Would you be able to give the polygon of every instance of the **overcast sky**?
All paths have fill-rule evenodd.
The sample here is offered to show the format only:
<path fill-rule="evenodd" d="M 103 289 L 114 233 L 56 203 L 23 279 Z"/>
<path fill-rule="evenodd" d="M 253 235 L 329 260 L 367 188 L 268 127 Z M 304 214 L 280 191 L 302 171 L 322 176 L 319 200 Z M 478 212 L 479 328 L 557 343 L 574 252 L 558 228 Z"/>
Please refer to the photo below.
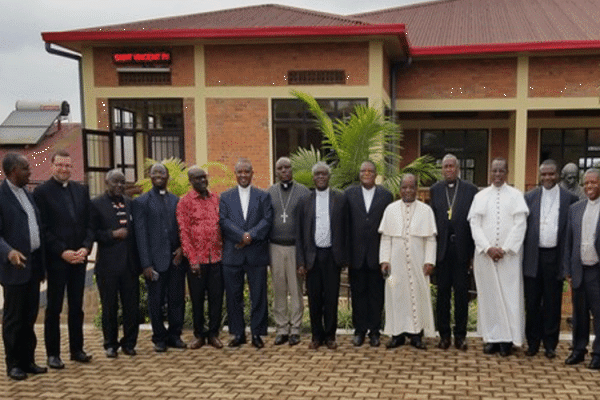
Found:
<path fill-rule="evenodd" d="M 197 0 L 105 0 L 101 1 L 81 0 L 15 0 L 3 2 L 0 19 L 0 123 L 13 111 L 17 100 L 52 101 L 67 101 L 71 104 L 72 121 L 80 121 L 80 113 L 77 62 L 46 53 L 40 32 L 52 32 L 120 23 L 170 16 L 181 15 L 252 5 L 273 3 L 345 15 L 415 3 L 422 0 L 373 0 L 369 1 L 349 0 L 282 0 L 278 1 L 232 0 L 209 1 Z"/>

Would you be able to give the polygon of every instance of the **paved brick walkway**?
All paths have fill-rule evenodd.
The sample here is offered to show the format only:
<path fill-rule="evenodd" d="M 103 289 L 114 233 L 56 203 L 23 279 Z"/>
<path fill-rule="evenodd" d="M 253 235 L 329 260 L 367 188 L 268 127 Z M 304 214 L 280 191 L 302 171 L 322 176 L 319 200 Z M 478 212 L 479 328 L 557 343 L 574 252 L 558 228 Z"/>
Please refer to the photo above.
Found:
<path fill-rule="evenodd" d="M 273 346 L 273 335 L 267 338 L 265 348 L 259 351 L 246 344 L 240 348 L 217 350 L 207 346 L 197 350 L 171 350 L 160 355 L 152 350 L 149 330 L 141 331 L 137 356 L 132 358 L 120 354 L 117 359 L 106 359 L 101 344 L 101 332 L 92 326 L 86 326 L 86 349 L 95 356 L 90 364 L 84 365 L 68 361 L 68 354 L 63 354 L 66 367 L 63 371 L 50 370 L 46 375 L 32 376 L 20 383 L 7 379 L 4 362 L 0 368 L 0 399 L 197 399 L 205 398 L 222 399 L 519 399 L 600 399 L 600 371 L 587 370 L 585 364 L 571 368 L 563 364 L 568 352 L 568 342 L 560 342 L 558 359 L 547 361 L 542 355 L 529 359 L 520 351 L 506 359 L 482 355 L 481 339 L 471 339 L 468 352 L 437 350 L 434 339 L 428 339 L 429 350 L 421 351 L 406 346 L 393 350 L 364 346 L 358 349 L 352 346 L 350 336 L 338 336 L 340 347 L 335 351 L 324 349 L 313 351 L 307 349 L 308 337 L 298 346 Z M 43 338 L 38 345 L 37 362 L 45 365 Z M 191 332 L 186 330 L 183 339 L 191 340 Z M 38 337 L 42 337 L 42 325 L 37 325 Z M 67 343 L 63 336 L 63 350 Z M 0 355 L 4 359 L 3 348 Z"/>

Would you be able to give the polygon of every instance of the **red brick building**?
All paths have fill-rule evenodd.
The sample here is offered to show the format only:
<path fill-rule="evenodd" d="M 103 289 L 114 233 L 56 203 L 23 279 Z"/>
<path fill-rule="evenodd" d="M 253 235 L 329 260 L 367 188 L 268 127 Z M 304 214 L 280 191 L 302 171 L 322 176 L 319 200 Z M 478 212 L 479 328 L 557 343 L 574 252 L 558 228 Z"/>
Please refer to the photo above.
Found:
<path fill-rule="evenodd" d="M 257 186 L 266 187 L 272 182 L 274 161 L 301 146 L 320 145 L 320 139 L 302 105 L 289 94 L 292 88 L 314 95 L 330 115 L 341 118 L 359 103 L 393 110 L 405 133 L 403 158 L 407 161 L 425 153 L 439 158 L 451 151 L 461 159 L 464 175 L 481 187 L 486 185 L 489 160 L 498 155 L 510 159 L 510 181 L 523 190 L 537 183 L 537 166 L 542 159 L 553 158 L 560 163 L 574 162 L 583 169 L 600 160 L 600 0 L 443 0 L 347 16 L 273 5 L 264 5 L 72 31 L 42 33 L 45 43 L 66 48 L 81 55 L 85 119 L 88 145 L 88 179 L 99 181 L 102 168 L 122 167 L 131 181 L 143 174 L 143 158 L 179 156 L 189 165 L 218 160 L 232 166 L 241 155 L 253 160 Z"/>

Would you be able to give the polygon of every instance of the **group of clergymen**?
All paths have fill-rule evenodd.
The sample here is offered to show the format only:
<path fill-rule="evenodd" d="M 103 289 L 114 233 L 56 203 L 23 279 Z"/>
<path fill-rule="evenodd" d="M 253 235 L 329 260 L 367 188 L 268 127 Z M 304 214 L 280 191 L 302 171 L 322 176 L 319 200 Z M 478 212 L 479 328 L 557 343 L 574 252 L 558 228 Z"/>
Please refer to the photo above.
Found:
<path fill-rule="evenodd" d="M 543 161 L 539 169 L 541 186 L 525 194 L 506 184 L 508 164 L 504 158 L 493 159 L 490 169 L 491 185 L 481 191 L 460 177 L 459 160 L 451 153 L 442 158 L 442 179 L 430 188 L 430 206 L 417 200 L 418 178 L 410 173 L 403 176 L 399 200 L 377 183 L 376 165 L 369 160 L 360 164 L 359 184 L 342 192 L 329 187 L 330 167 L 322 161 L 313 166 L 314 191 L 293 180 L 290 159 L 283 157 L 276 161 L 277 182 L 265 192 L 252 186 L 253 169 L 250 160 L 240 159 L 235 166 L 237 186 L 219 195 L 210 191 L 207 172 L 194 166 L 187 171 L 192 190 L 180 199 L 166 189 L 169 177 L 167 167 L 157 163 L 150 168 L 151 190 L 132 201 L 124 195 L 125 177 L 117 168 L 106 173 L 106 193 L 91 200 L 86 187 L 70 180 L 72 165 L 70 154 L 60 150 L 52 156 L 52 177 L 30 193 L 25 189 L 31 175 L 27 158 L 11 152 L 1 161 L 6 180 L 0 185 L 0 281 L 4 289 L 3 335 L 8 377 L 19 380 L 48 370 L 35 364 L 36 335 L 33 330 L 38 311 L 40 281 L 48 279 L 44 333 L 48 367 L 62 369 L 59 320 L 66 288 L 70 358 L 78 362 L 89 362 L 92 357 L 83 350 L 83 295 L 88 255 L 94 241 L 98 243 L 95 270 L 102 307 L 102 326 L 106 356 L 135 355 L 139 323 L 139 272 L 146 278 L 153 344 L 156 352 L 189 347 L 181 339 L 184 316 L 186 275 L 193 311 L 194 339 L 189 346 L 195 350 L 206 344 L 222 349 L 219 337 L 224 291 L 231 338 L 227 346 L 235 348 L 246 343 L 244 315 L 244 280 L 248 281 L 251 307 L 251 344 L 259 349 L 265 346 L 262 337 L 267 334 L 267 266 L 271 266 L 276 330 L 275 345 L 298 345 L 304 304 L 302 284 L 306 281 L 312 338 L 308 348 L 336 348 L 337 311 L 341 268 L 348 268 L 352 298 L 353 346 L 361 346 L 368 335 L 370 346 L 379 346 L 383 307 L 388 349 L 408 343 L 419 349 L 426 349 L 424 336 L 434 335 L 434 321 L 428 277 L 435 273 L 438 289 L 436 315 L 440 349 L 450 348 L 452 333 L 458 350 L 467 350 L 469 270 L 472 262 L 478 293 L 478 329 L 484 340 L 484 353 L 506 356 L 527 340 L 527 356 L 535 356 L 543 343 L 546 358 L 555 358 L 560 329 L 563 280 L 568 279 L 573 291 L 573 350 L 566 364 L 583 362 L 589 338 L 590 311 L 594 317 L 595 335 L 590 368 L 600 370 L 600 243 L 598 239 L 600 200 L 600 172 L 592 168 L 584 173 L 584 200 L 559 185 L 559 166 L 552 160 Z M 123 336 L 119 341 L 118 322 L 119 298 L 123 314 Z M 577 167 L 566 181 L 577 189 Z M 454 328 L 450 323 L 450 304 L 454 290 Z M 204 302 L 208 299 L 208 320 L 205 325 Z M 163 322 L 166 305 L 168 326 Z"/>

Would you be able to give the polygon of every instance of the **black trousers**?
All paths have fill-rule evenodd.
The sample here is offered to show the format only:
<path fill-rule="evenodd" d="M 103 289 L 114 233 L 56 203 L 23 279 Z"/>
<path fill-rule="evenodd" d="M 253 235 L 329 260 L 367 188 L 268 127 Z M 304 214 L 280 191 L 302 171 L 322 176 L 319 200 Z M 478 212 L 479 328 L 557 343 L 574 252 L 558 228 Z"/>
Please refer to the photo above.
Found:
<path fill-rule="evenodd" d="M 185 278 L 187 267 L 184 263 L 177 266 L 171 265 L 165 272 L 159 272 L 158 280 L 154 281 L 146 281 L 148 296 L 148 308 L 153 332 L 152 339 L 152 343 L 165 343 L 174 341 L 180 339 L 184 322 L 185 306 Z M 165 299 L 167 303 L 167 310 L 168 330 L 165 326 L 163 319 L 163 310 L 165 303 Z"/>
<path fill-rule="evenodd" d="M 218 337 L 220 329 L 222 314 L 224 287 L 223 276 L 221 263 L 201 264 L 201 274 L 194 274 L 190 269 L 188 272 L 188 285 L 192 306 L 194 330 L 194 335 L 196 338 L 205 337 Z M 208 314 L 209 318 L 208 329 L 205 328 L 204 305 L 206 296 L 208 299 Z"/>
<path fill-rule="evenodd" d="M 61 262 L 61 265 L 48 269 L 47 274 L 47 306 L 45 314 L 45 320 L 44 331 L 47 356 L 60 356 L 60 313 L 62 312 L 63 302 L 66 288 L 68 310 L 68 322 L 69 344 L 70 353 L 73 354 L 83 350 L 83 321 L 84 317 L 83 306 L 83 300 L 86 272 L 86 264 L 80 264 L 72 265 Z"/>
<path fill-rule="evenodd" d="M 436 310 L 437 328 L 442 338 L 449 338 L 452 332 L 450 324 L 451 299 L 452 291 L 454 289 L 454 334 L 455 338 L 465 338 L 468 318 L 468 292 L 469 284 L 468 269 L 469 267 L 468 262 L 458 263 L 457 254 L 455 244 L 449 241 L 444 259 L 436 266 L 437 291 L 438 289 Z"/>
<path fill-rule="evenodd" d="M 132 349 L 136 347 L 139 329 L 139 283 L 137 275 L 129 271 L 125 271 L 118 275 L 97 275 L 96 279 L 100 295 L 102 307 L 102 327 L 104 339 L 104 349 L 112 348 L 116 349 L 120 346 L 124 348 Z M 118 320 L 119 298 L 122 306 L 123 328 L 123 337 L 119 342 L 118 338 L 119 328 Z"/>
<path fill-rule="evenodd" d="M 244 276 L 247 276 L 251 306 L 251 332 L 253 336 L 263 336 L 267 334 L 267 320 L 268 316 L 267 301 L 267 266 L 251 266 L 246 264 L 239 266 L 223 265 L 223 273 L 224 283 L 227 301 L 227 307 L 229 330 L 232 335 L 237 336 L 245 336 L 244 307 Z"/>
<path fill-rule="evenodd" d="M 537 274 L 536 278 L 524 277 L 524 289 L 526 312 L 526 325 L 525 329 L 528 345 L 532 348 L 538 348 L 543 340 L 545 349 L 552 350 L 556 349 L 559 340 L 561 317 L 562 295 L 563 280 L 558 278 L 560 274 L 560 265 L 559 252 L 557 248 L 551 249 L 540 249 Z"/>
<path fill-rule="evenodd" d="M 590 322 L 590 312 L 593 318 L 595 339 L 592 346 L 592 354 L 600 356 L 600 264 L 597 264 L 594 268 L 584 269 L 582 282 L 579 288 L 572 291 L 573 311 L 573 352 L 583 353 L 587 352 L 586 348 L 589 342 Z"/>
<path fill-rule="evenodd" d="M 375 269 L 369 269 L 366 263 L 359 268 L 349 270 L 349 277 L 351 289 L 351 295 L 353 315 L 352 316 L 356 335 L 365 335 L 368 331 L 370 335 L 379 335 L 381 328 L 381 319 L 384 301 L 384 280 L 379 268 Z"/>
<path fill-rule="evenodd" d="M 37 342 L 34 327 L 38 313 L 39 306 L 40 286 L 39 280 L 33 278 L 28 282 L 21 285 L 3 285 L 3 294 L 4 300 L 2 324 L 2 332 L 5 351 L 5 357 L 7 368 L 7 373 L 11 368 L 18 367 L 23 368 L 34 362 L 34 354 Z"/>
<path fill-rule="evenodd" d="M 312 336 L 313 341 L 322 341 L 335 338 L 337 323 L 338 302 L 340 281 L 340 269 L 334 262 L 332 250 L 329 248 L 318 248 L 314 265 L 308 272 L 306 282 L 308 294 L 310 319 Z"/>

